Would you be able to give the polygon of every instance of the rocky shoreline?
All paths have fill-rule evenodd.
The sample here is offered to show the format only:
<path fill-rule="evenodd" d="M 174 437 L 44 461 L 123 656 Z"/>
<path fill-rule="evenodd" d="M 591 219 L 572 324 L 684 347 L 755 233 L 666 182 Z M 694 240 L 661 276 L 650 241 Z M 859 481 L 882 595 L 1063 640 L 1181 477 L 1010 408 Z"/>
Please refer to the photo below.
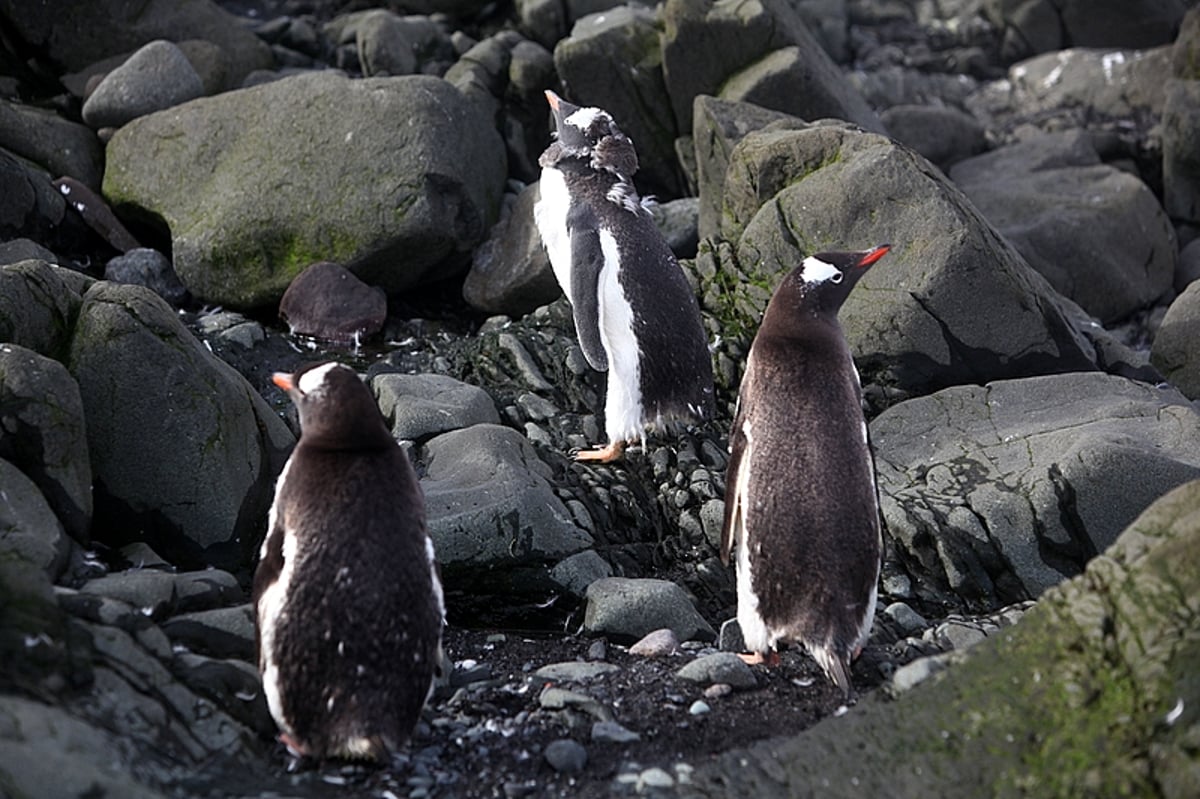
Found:
<path fill-rule="evenodd" d="M 386 9 L 330 0 L 71 2 L 59 8 L 0 0 L 0 606 L 0 796 L 520 796 L 937 794 L 968 783 L 987 793 L 1193 795 L 1198 789 L 1194 680 L 1200 453 L 1200 147 L 1200 13 L 1192 2 L 721 2 L 670 0 L 658 5 L 419 0 Z M 388 770 L 336 764 L 290 771 L 259 690 L 247 586 L 274 481 L 296 437 L 296 422 L 269 373 L 332 357 L 357 368 L 419 471 L 446 589 L 453 674 L 431 703 L 408 756 Z M 863 380 L 887 534 L 879 614 L 854 676 L 861 700 L 847 710 L 810 660 L 792 651 L 775 671 L 734 667 L 734 574 L 716 558 L 725 490 L 726 436 L 744 357 L 775 280 L 808 253 L 886 242 L 893 253 L 857 287 L 841 315 Z M 549 140 L 546 88 L 611 111 L 639 148 L 638 188 L 659 197 L 656 215 L 700 300 L 718 384 L 718 413 L 709 423 L 650 438 L 616 466 L 577 464 L 569 453 L 599 440 L 603 376 L 588 370 L 532 221 L 538 154 Z M 983 757 L 980 740 L 1007 741 Z"/>

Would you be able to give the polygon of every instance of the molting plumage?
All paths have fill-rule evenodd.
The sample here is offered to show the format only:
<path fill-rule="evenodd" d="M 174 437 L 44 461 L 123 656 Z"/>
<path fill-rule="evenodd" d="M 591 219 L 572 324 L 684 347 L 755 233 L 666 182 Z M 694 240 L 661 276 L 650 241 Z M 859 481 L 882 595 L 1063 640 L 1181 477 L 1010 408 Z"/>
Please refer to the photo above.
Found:
<path fill-rule="evenodd" d="M 695 420 L 711 414 L 713 399 L 711 360 L 696 300 L 674 256 L 648 210 L 649 201 L 639 196 L 631 180 L 638 166 L 633 144 L 604 110 L 573 105 L 547 91 L 558 137 L 538 159 L 543 169 L 534 216 L 557 279 L 570 302 L 581 348 L 591 368 L 608 373 L 604 424 L 609 446 L 579 454 L 579 459 L 610 460 L 619 456 L 626 442 L 642 438 L 645 429 L 679 419 Z"/>
<path fill-rule="evenodd" d="M 865 252 L 812 255 L 783 279 L 770 301 L 748 357 L 730 436 L 730 457 L 726 477 L 728 491 L 721 554 L 726 564 L 737 550 L 738 618 L 748 650 L 760 657 L 770 657 L 780 642 L 802 643 L 848 698 L 851 692 L 850 663 L 867 639 L 874 615 L 882 545 L 874 470 L 862 410 L 858 375 L 836 315 L 859 278 L 889 250 L 887 244 Z"/>
<path fill-rule="evenodd" d="M 268 706 L 281 731 L 281 738 L 295 753 L 316 758 L 362 758 L 384 760 L 407 742 L 431 689 L 439 660 L 444 608 L 431 541 L 426 532 L 422 494 L 407 457 L 392 438 L 369 390 L 351 369 L 337 364 L 324 364 L 273 378 L 289 395 L 299 410 L 301 438 L 279 478 L 254 579 L 254 593 L 259 659 Z"/>

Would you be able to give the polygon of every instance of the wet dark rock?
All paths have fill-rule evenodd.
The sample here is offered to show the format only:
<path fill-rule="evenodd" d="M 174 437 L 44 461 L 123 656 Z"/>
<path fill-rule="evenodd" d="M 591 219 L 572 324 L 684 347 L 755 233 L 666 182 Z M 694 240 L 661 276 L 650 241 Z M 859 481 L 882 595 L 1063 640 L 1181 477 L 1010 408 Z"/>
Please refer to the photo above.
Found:
<path fill-rule="evenodd" d="M 46 528 L 48 534 L 58 526 L 82 545 L 89 544 L 92 509 L 92 476 L 88 451 L 83 406 L 78 386 L 61 363 L 15 344 L 0 345 L 0 457 L 23 472 L 35 485 L 57 518 L 57 524 Z"/>
<path fill-rule="evenodd" d="M 116 283 L 140 285 L 150 289 L 172 305 L 181 306 L 188 300 L 188 293 L 176 274 L 170 260 L 166 256 L 154 249 L 137 247 L 110 260 L 105 266 L 104 279 Z"/>
<path fill-rule="evenodd" d="M 882 122 L 892 137 L 915 150 L 925 158 L 945 171 L 953 164 L 988 149 L 985 128 L 973 116 L 953 108 L 928 105 L 900 105 L 889 108 L 881 114 Z"/>
<path fill-rule="evenodd" d="M 0 520 L 5 530 L 5 546 L 2 552 L 25 563 L 25 567 L 40 570 L 48 579 L 55 580 L 62 574 L 68 558 L 70 540 L 36 484 L 15 466 L 0 458 L 0 476 L 3 480 L 4 490 L 0 494 Z"/>
<path fill-rule="evenodd" d="M 122 64 L 104 77 L 83 105 L 82 114 L 84 122 L 95 128 L 118 127 L 138 117 L 178 105 L 204 95 L 204 86 L 199 75 L 183 53 L 174 43 L 163 40 L 156 40 L 141 47 Z"/>
<path fill-rule="evenodd" d="M 593 549 L 587 549 L 564 558 L 554 565 L 549 574 L 550 579 L 576 597 L 581 598 L 586 597 L 587 588 L 595 581 L 612 576 L 612 566 Z M 589 517 L 586 521 L 590 526 L 591 521 Z M 572 518 L 577 518 L 574 513 Z"/>
<path fill-rule="evenodd" d="M 387 297 L 381 289 L 366 284 L 341 265 L 325 261 L 312 264 L 293 279 L 279 303 L 279 315 L 288 325 L 292 333 L 336 343 L 357 343 L 375 336 L 382 330 L 387 314 Z"/>
<path fill-rule="evenodd" d="M 84 125 L 64 119 L 55 113 L 0 99 L 0 147 L 38 164 L 54 177 L 67 176 L 73 177 L 94 190 L 99 190 L 102 177 L 103 147 L 93 132 Z"/>
<path fill-rule="evenodd" d="M 474 254 L 471 269 L 463 283 L 463 297 L 473 307 L 486 313 L 516 316 L 528 313 L 560 296 L 561 291 L 555 278 L 542 242 L 533 222 L 533 208 L 539 197 L 538 184 L 531 184 L 515 196 L 507 195 L 500 220 Z"/>
<path fill-rule="evenodd" d="M 232 574 L 215 569 L 174 574 L 153 570 L 132 570 L 108 575 L 88 582 L 79 590 L 84 594 L 91 594 L 119 600 L 137 609 L 150 618 L 160 619 L 173 614 L 207 609 L 243 600 L 245 594 Z"/>
<path fill-rule="evenodd" d="M 670 0 L 663 9 L 664 32 L 662 50 L 664 76 L 680 133 L 691 132 L 693 98 L 703 94 L 718 96 L 728 100 L 746 100 L 795 115 L 809 121 L 831 117 L 846 119 L 867 129 L 882 131 L 878 118 L 810 33 L 804 18 L 793 5 L 772 0 L 745 12 L 735 7 L 698 0 Z"/>
<path fill-rule="evenodd" d="M 289 431 L 250 384 L 196 341 L 162 299 L 145 288 L 100 282 L 89 289 L 77 314 L 68 363 L 82 395 L 95 484 L 93 534 L 110 543 L 125 543 L 134 538 L 145 540 L 179 565 L 214 565 L 234 571 L 247 569 L 259 539 L 259 524 L 271 500 L 274 479 L 293 440 Z M 161 386 L 159 391 L 147 392 L 143 385 Z M 146 480 L 147 468 L 157 477 Z"/>
<path fill-rule="evenodd" d="M 19 238 L 10 241 L 0 242 L 0 266 L 18 263 L 29 260 L 43 261 L 52 265 L 59 265 L 57 255 L 31 239 Z"/>
<path fill-rule="evenodd" d="M 119 220 L 104 200 L 95 192 L 80 182 L 70 177 L 64 177 L 57 180 L 53 184 L 66 201 L 67 205 L 84 220 L 84 222 L 116 250 L 126 253 L 140 246 L 138 241 Z"/>
<path fill-rule="evenodd" d="M 246 604 L 230 607 L 222 607 L 174 614 L 162 622 L 161 629 L 175 643 L 185 646 L 189 651 L 214 658 L 234 658 L 251 663 L 256 661 L 255 624 L 252 605 Z M 219 592 L 207 600 L 215 603 L 226 601 L 230 596 Z"/>
<path fill-rule="evenodd" d="M 239 85 L 243 77 L 253 69 L 267 67 L 270 63 L 270 49 L 234 17 L 208 0 L 155 0 L 132 7 L 119 0 L 74 0 L 53 6 L 28 6 L 19 0 L 5 0 L 0 5 L 0 15 L 12 23 L 13 35 L 68 72 L 80 71 L 94 62 L 120 54 L 127 54 L 156 39 L 179 41 L 191 39 L 207 40 L 221 48 L 228 75 L 227 89 Z M 71 19 L 70 27 L 60 24 L 63 19 Z"/>
<path fill-rule="evenodd" d="M 617 120 L 622 131 L 636 144 L 639 166 L 635 179 L 640 192 L 670 199 L 683 195 L 683 179 L 674 157 L 674 143 L 678 129 L 678 120 L 672 116 L 672 99 L 664 82 L 663 50 L 654 13 L 645 6 L 631 4 L 613 8 L 583 18 L 571 29 L 571 34 L 554 46 L 554 63 L 560 80 L 569 90 L 565 98 L 573 102 L 603 108 Z M 623 69 L 622 64 L 642 64 L 637 70 Z"/>

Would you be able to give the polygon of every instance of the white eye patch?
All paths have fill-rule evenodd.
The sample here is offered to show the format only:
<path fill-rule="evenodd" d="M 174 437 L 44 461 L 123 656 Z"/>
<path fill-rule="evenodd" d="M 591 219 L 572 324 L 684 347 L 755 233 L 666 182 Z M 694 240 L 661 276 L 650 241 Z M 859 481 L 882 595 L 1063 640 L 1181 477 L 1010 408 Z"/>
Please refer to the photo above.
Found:
<path fill-rule="evenodd" d="M 611 121 L 611 119 L 607 113 L 601 109 L 592 107 L 584 107 L 573 113 L 564 120 L 566 123 L 585 131 L 598 119 L 603 119 Z"/>
<path fill-rule="evenodd" d="M 802 263 L 801 279 L 808 284 L 818 284 L 828 281 L 839 284 L 843 278 L 843 273 L 832 265 L 813 256 L 809 256 Z"/>
<path fill-rule="evenodd" d="M 324 387 L 328 376 L 331 370 L 341 367 L 337 362 L 331 362 L 314 368 L 304 373 L 301 377 L 297 385 L 301 393 L 308 395 L 319 393 Z"/>

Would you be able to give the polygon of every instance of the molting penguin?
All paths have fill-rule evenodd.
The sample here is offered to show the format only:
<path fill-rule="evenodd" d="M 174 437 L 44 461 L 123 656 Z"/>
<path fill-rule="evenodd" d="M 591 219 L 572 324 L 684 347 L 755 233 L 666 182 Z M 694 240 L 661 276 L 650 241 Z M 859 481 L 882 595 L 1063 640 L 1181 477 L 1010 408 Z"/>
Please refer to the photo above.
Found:
<path fill-rule="evenodd" d="M 849 699 L 851 693 L 850 664 L 867 639 L 874 616 L 882 546 L 876 487 L 858 376 L 836 314 L 858 279 L 890 249 L 886 244 L 865 252 L 820 254 L 809 257 L 783 280 L 771 299 L 749 353 L 730 436 L 731 457 L 726 474 L 727 496 L 721 555 L 726 563 L 737 548 L 738 618 L 751 662 L 777 662 L 776 644 L 781 641 L 802 643 Z"/>
<path fill-rule="evenodd" d="M 440 664 L 444 607 L 432 543 L 426 532 L 423 496 L 408 458 L 392 437 L 369 390 L 348 366 L 327 363 L 272 377 L 298 407 L 301 438 L 280 475 L 253 584 L 259 663 L 269 709 L 281 731 L 280 739 L 298 756 L 385 760 L 409 741 Z"/>
<path fill-rule="evenodd" d="M 676 259 L 630 179 L 638 167 L 633 143 L 620 131 L 609 114 L 601 109 L 576 107 L 547 90 L 558 137 L 541 155 L 540 197 L 533 212 L 557 280 L 571 303 L 579 343 L 591 368 L 609 373 L 604 418 L 609 445 L 578 453 L 579 460 L 611 461 L 621 455 L 627 442 L 644 437 L 644 428 L 679 419 L 701 419 L 712 413 L 713 383 L 710 357 L 696 299 Z"/>

